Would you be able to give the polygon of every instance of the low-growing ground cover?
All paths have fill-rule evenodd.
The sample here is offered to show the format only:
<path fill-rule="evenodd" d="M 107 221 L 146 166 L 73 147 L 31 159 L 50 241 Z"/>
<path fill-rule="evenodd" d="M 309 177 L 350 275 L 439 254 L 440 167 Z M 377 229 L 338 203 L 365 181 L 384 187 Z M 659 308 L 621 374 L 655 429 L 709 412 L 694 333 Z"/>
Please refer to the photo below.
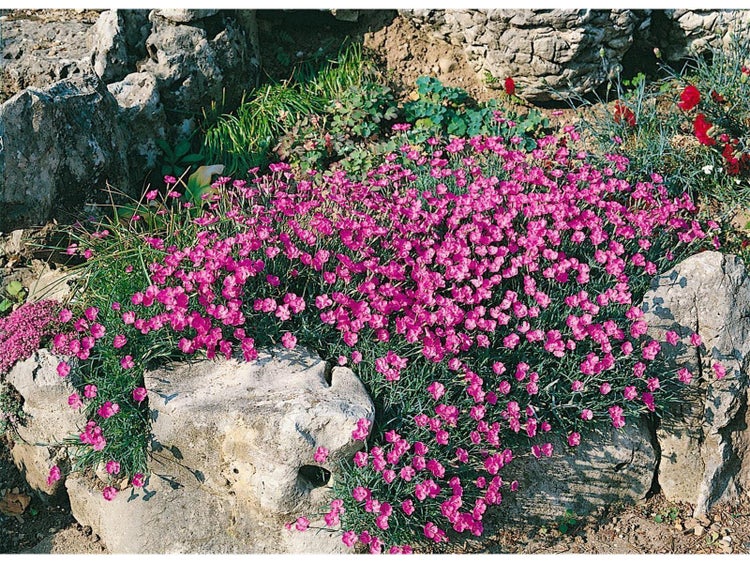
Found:
<path fill-rule="evenodd" d="M 716 204 L 735 205 L 735 199 L 717 197 L 746 173 L 742 130 L 727 122 L 725 134 L 709 127 L 706 88 L 697 80 L 670 90 L 673 114 L 691 126 L 698 153 L 711 160 L 721 182 L 706 181 L 697 189 L 684 160 L 664 170 L 645 158 L 657 137 L 666 148 L 673 132 L 649 124 L 643 85 L 614 106 L 605 150 L 589 153 L 573 126 L 545 135 L 542 116 L 504 113 L 497 104 L 473 108 L 460 93 L 427 79 L 417 84 L 418 99 L 402 105 L 406 122 L 397 122 L 384 89 L 343 89 L 327 115 L 332 127 L 313 123 L 303 144 L 285 153 L 292 163 L 271 163 L 268 171 L 221 177 L 197 192 L 171 176 L 163 190 L 149 189 L 135 206 L 114 206 L 110 218 L 82 224 L 67 252 L 84 258 L 82 284 L 74 300 L 52 318 L 27 314 L 39 304 L 16 309 L 16 317 L 34 325 L 33 347 L 54 327 L 53 348 L 66 358 L 57 370 L 79 389 L 69 399 L 70 408 L 83 409 L 91 422 L 70 445 L 75 451 L 73 467 L 51 468 L 50 477 L 103 465 L 112 480 L 101 492 L 109 500 L 124 477 L 139 488 L 147 471 L 149 426 L 142 372 L 159 364 L 189 356 L 240 356 L 252 362 L 259 348 L 275 344 L 310 347 L 330 362 L 352 366 L 371 392 L 379 411 L 373 428 L 363 421 L 351 433 L 368 444 L 343 470 L 343 479 L 334 485 L 335 500 L 322 513 L 328 526 L 343 526 L 343 542 L 375 552 L 432 549 L 461 533 L 482 536 L 484 512 L 514 492 L 513 458 L 554 456 L 549 435 L 562 433 L 572 449 L 597 425 L 623 426 L 629 416 L 658 411 L 698 374 L 665 371 L 659 361 L 661 349 L 702 345 L 696 334 L 669 333 L 665 342 L 650 340 L 638 304 L 652 276 L 692 253 L 719 246 L 719 221 L 698 221 L 697 194 Z M 337 127 L 346 132 L 340 143 L 381 141 L 366 160 L 335 166 L 351 152 L 327 147 L 325 138 Z M 374 93 L 373 112 L 352 116 L 367 92 Z M 304 514 L 292 525 L 302 531 L 310 525 Z M 719 363 L 705 377 L 725 377 Z M 17 343 L 6 337 L 0 344 L 11 350 Z M 314 461 L 327 457 L 322 445 Z M 741 67 L 736 88 L 744 88 Z"/>

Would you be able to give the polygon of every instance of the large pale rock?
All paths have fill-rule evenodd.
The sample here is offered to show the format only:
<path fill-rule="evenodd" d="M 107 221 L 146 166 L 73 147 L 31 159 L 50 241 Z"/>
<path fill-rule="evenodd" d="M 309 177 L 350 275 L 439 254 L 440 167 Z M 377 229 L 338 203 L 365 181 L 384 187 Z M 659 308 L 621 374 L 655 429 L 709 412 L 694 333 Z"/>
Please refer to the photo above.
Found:
<path fill-rule="evenodd" d="M 750 347 L 750 281 L 741 259 L 715 252 L 704 252 L 684 260 L 670 271 L 656 278 L 643 301 L 651 337 L 662 339 L 666 330 L 675 330 L 687 342 L 690 334 L 697 331 L 704 344 L 700 349 L 682 343 L 675 347 L 663 344 L 667 362 L 666 369 L 672 373 L 684 366 L 695 375 L 690 385 L 677 388 L 677 399 L 666 411 L 657 432 L 661 453 L 658 475 L 658 481 L 667 499 L 694 504 L 696 514 L 702 514 L 718 501 L 733 501 L 748 485 L 750 474 L 750 440 L 748 408 L 748 354 Z M 715 361 L 725 365 L 727 377 L 718 381 L 711 369 Z"/>
<path fill-rule="evenodd" d="M 504 496 L 502 504 L 496 515 L 500 521 L 510 522 L 520 520 L 542 523 L 553 521 L 567 510 L 571 510 L 580 515 L 588 514 L 599 508 L 617 502 L 635 503 L 643 499 L 651 488 L 657 459 L 652 440 L 652 433 L 646 419 L 637 419 L 620 429 L 606 428 L 599 433 L 591 433 L 582 437 L 580 446 L 570 449 L 564 439 L 557 438 L 553 440 L 554 456 L 537 459 L 531 456 L 513 460 L 502 473 L 504 480 L 517 479 L 520 485 L 517 492 Z"/>
<path fill-rule="evenodd" d="M 42 348 L 29 358 L 16 364 L 6 377 L 6 381 L 16 389 L 23 398 L 23 406 L 26 422 L 17 428 L 18 436 L 14 437 L 11 452 L 12 458 L 32 488 L 48 494 L 54 494 L 65 481 L 60 481 L 50 486 L 47 482 L 49 470 L 54 464 L 63 465 L 67 464 L 67 454 L 65 448 L 61 447 L 63 441 L 76 433 L 86 422 L 83 414 L 69 407 L 66 398 L 75 391 L 67 379 L 61 378 L 55 370 L 61 358 Z"/>
<path fill-rule="evenodd" d="M 277 552 L 342 551 L 345 547 L 337 534 L 287 532 L 283 525 L 303 513 L 315 514 L 324 502 L 337 475 L 337 462 L 354 454 L 363 445 L 350 436 L 359 418 L 374 419 L 374 406 L 358 378 L 347 368 L 335 367 L 328 373 L 324 362 L 307 354 L 276 349 L 252 363 L 232 361 L 200 361 L 146 374 L 152 422 L 151 482 L 128 503 L 128 492 L 122 492 L 112 503 L 103 500 L 99 486 L 78 478 L 68 480 L 73 516 L 82 524 L 92 526 L 112 552 L 174 552 Z M 319 445 L 330 450 L 326 463 L 315 463 L 313 456 Z"/>
<path fill-rule="evenodd" d="M 162 10 L 155 10 L 158 15 L 176 23 L 186 23 L 206 18 L 217 14 L 219 10 L 215 9 L 160 9 Z"/>
<path fill-rule="evenodd" d="M 649 26 L 649 11 L 638 13 L 632 10 L 550 9 L 483 9 L 423 10 L 400 10 L 401 15 L 410 18 L 416 25 L 453 44 L 462 46 L 473 69 L 482 76 L 487 72 L 499 79 L 499 85 L 505 77 L 514 77 L 519 95 L 530 101 L 541 102 L 589 93 L 618 71 L 622 58 L 631 46 L 637 29 Z"/>
<path fill-rule="evenodd" d="M 121 189 L 128 188 L 128 172 L 125 139 L 118 125 L 118 104 L 96 74 L 86 74 L 60 81 L 45 89 L 27 89 L 0 105 L 0 231 L 7 231 L 19 227 L 42 223 L 54 214 L 77 207 L 86 201 L 102 194 L 107 182 Z"/>
<path fill-rule="evenodd" d="M 106 84 L 121 80 L 134 69 L 138 60 L 145 58 L 145 41 L 150 31 L 150 27 L 147 10 L 108 10 L 101 13 L 98 20 L 87 32 L 87 38 L 90 44 L 93 68 Z"/>

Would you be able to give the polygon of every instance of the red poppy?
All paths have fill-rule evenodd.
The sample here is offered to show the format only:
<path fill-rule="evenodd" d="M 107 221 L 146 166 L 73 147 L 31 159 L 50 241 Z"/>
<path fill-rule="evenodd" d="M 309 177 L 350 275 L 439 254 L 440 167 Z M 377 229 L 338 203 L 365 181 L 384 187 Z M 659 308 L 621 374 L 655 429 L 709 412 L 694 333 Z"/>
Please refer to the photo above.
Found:
<path fill-rule="evenodd" d="M 693 85 L 687 85 L 683 91 L 680 96 L 680 102 L 677 103 L 678 107 L 684 111 L 688 111 L 697 106 L 701 99 L 699 90 Z"/>
<path fill-rule="evenodd" d="M 515 92 L 515 83 L 512 77 L 507 77 L 504 82 L 504 88 L 506 92 L 509 96 L 513 95 Z"/>
<path fill-rule="evenodd" d="M 631 109 L 617 101 L 614 107 L 614 118 L 615 122 L 619 124 L 623 121 L 627 123 L 631 127 L 635 127 L 636 123 L 636 118 L 634 113 Z"/>
<path fill-rule="evenodd" d="M 711 146 L 716 144 L 716 140 L 709 136 L 708 132 L 712 125 L 711 123 L 707 121 L 704 114 L 700 113 L 696 117 L 694 121 L 694 134 L 700 143 L 707 146 Z"/>

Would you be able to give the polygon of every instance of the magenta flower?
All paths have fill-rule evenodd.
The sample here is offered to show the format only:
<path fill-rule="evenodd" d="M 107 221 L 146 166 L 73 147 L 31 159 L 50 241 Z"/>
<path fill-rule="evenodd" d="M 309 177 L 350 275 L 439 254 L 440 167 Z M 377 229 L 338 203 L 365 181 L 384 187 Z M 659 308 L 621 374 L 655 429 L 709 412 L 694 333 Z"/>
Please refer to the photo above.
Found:
<path fill-rule="evenodd" d="M 107 486 L 103 489 L 102 494 L 105 500 L 110 501 L 114 500 L 116 497 L 118 493 L 117 489 L 111 486 Z"/>
<path fill-rule="evenodd" d="M 96 411 L 102 418 L 106 419 L 111 417 L 118 413 L 120 409 L 118 404 L 107 401 Z"/>
<path fill-rule="evenodd" d="M 106 463 L 106 464 L 105 468 L 108 474 L 114 475 L 120 472 L 120 463 L 116 461 L 112 460 L 111 460 Z"/>
<path fill-rule="evenodd" d="M 127 339 L 125 335 L 123 334 L 119 334 L 115 336 L 113 340 L 113 344 L 112 344 L 114 348 L 119 349 L 123 347 L 127 343 Z"/>
<path fill-rule="evenodd" d="M 67 377 L 69 374 L 71 370 L 70 366 L 67 362 L 61 361 L 57 366 L 57 372 L 60 377 Z"/>
<path fill-rule="evenodd" d="M 718 362 L 715 362 L 712 367 L 714 373 L 717 380 L 723 379 L 726 375 L 726 369 L 724 365 Z"/>
<path fill-rule="evenodd" d="M 68 398 L 68 405 L 73 409 L 79 409 L 83 406 L 83 402 L 78 394 L 74 392 Z"/>
<path fill-rule="evenodd" d="M 329 449 L 319 446 L 316 450 L 314 456 L 313 455 L 314 460 L 318 463 L 326 463 L 329 453 Z"/>
<path fill-rule="evenodd" d="M 91 384 L 87 384 L 84 388 L 84 396 L 89 399 L 94 399 L 97 395 L 98 390 L 96 385 Z"/>
<path fill-rule="evenodd" d="M 691 345 L 695 347 L 700 347 L 702 344 L 702 340 L 701 336 L 697 333 L 693 333 L 690 338 Z"/>
<path fill-rule="evenodd" d="M 132 392 L 132 396 L 134 401 L 140 404 L 147 397 L 148 391 L 143 387 L 135 387 Z"/>
<path fill-rule="evenodd" d="M 571 447 L 575 447 L 579 445 L 580 445 L 581 437 L 579 433 L 577 432 L 573 432 L 571 433 L 570 433 L 567 439 L 568 445 Z"/>
<path fill-rule="evenodd" d="M 297 530 L 301 532 L 304 531 L 308 529 L 310 523 L 308 519 L 303 516 L 298 518 L 295 524 L 296 531 Z"/>
<path fill-rule="evenodd" d="M 120 364 L 123 369 L 129 369 L 133 368 L 135 364 L 131 355 L 127 355 L 120 360 Z"/>
<path fill-rule="evenodd" d="M 47 485 L 50 486 L 61 479 L 61 470 L 57 465 L 53 465 L 50 469 L 47 479 Z"/>
<path fill-rule="evenodd" d="M 132 486 L 138 488 L 143 487 L 144 483 L 144 475 L 140 473 L 137 473 L 132 476 L 131 482 Z"/>
<path fill-rule="evenodd" d="M 295 349 L 297 342 L 297 338 L 290 332 L 285 332 L 282 336 L 281 340 L 284 347 L 288 349 Z"/>

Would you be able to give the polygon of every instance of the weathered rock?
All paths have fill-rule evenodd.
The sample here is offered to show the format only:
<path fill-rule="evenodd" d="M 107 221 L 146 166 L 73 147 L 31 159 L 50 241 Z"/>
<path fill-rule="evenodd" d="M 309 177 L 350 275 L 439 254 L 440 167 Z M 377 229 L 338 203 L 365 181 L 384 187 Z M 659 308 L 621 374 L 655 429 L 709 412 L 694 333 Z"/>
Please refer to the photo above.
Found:
<path fill-rule="evenodd" d="M 57 213 L 79 206 L 88 198 L 98 195 L 107 182 L 122 189 L 128 189 L 128 173 L 125 141 L 117 121 L 117 103 L 96 74 L 86 74 L 61 81 L 43 90 L 27 89 L 0 105 L 0 231 L 41 223 L 48 219 L 53 210 Z"/>
<path fill-rule="evenodd" d="M 636 29 L 648 25 L 648 12 L 638 13 L 631 10 L 498 9 L 494 10 L 399 10 L 402 15 L 411 19 L 416 25 L 428 29 L 436 36 L 462 46 L 473 69 L 479 74 L 489 73 L 497 78 L 513 77 L 518 88 L 517 93 L 529 101 L 540 102 L 585 94 L 593 90 L 621 67 L 622 58 L 632 44 Z"/>
<path fill-rule="evenodd" d="M 4 101 L 28 87 L 45 88 L 54 82 L 92 71 L 90 60 L 90 49 L 84 38 L 91 25 L 76 21 L 65 21 L 57 22 L 53 25 L 46 25 L 34 20 L 18 20 L 11 23 L 2 22 L 2 51 L 0 55 L 2 62 L 2 72 L 0 76 L 0 102 Z"/>
<path fill-rule="evenodd" d="M 657 431 L 661 454 L 658 475 L 659 483 L 667 499 L 676 502 L 687 502 L 695 505 L 695 514 L 703 514 L 716 502 L 733 500 L 746 488 L 750 474 L 750 440 L 748 408 L 748 354 L 750 348 L 750 280 L 740 258 L 716 252 L 704 252 L 684 260 L 670 271 L 656 278 L 643 300 L 651 337 L 663 340 L 666 330 L 678 332 L 686 342 L 694 331 L 701 336 L 704 345 L 698 348 L 679 343 L 677 347 L 663 346 L 667 361 L 666 370 L 673 372 L 682 367 L 688 368 L 694 376 L 689 385 L 677 389 L 677 399 L 667 410 Z M 726 369 L 726 378 L 717 381 L 712 368 L 719 361 Z"/>
<path fill-rule="evenodd" d="M 6 381 L 16 389 L 23 398 L 23 408 L 26 418 L 25 424 L 18 427 L 18 436 L 14 438 L 14 444 L 10 451 L 14 461 L 24 475 L 26 480 L 32 488 L 48 494 L 54 494 L 64 482 L 63 480 L 51 485 L 47 485 L 47 478 L 51 467 L 56 464 L 63 465 L 67 462 L 67 454 L 65 448 L 61 447 L 62 442 L 85 424 L 85 418 L 79 411 L 75 411 L 68 406 L 66 398 L 75 391 L 67 379 L 60 378 L 56 370 L 60 358 L 42 348 L 31 357 L 17 364 L 6 377 Z"/>
<path fill-rule="evenodd" d="M 146 374 L 153 433 L 150 482 L 130 500 L 126 491 L 111 502 L 104 500 L 98 487 L 80 478 L 69 479 L 68 486 L 73 514 L 80 523 L 92 526 L 112 552 L 276 552 L 343 551 L 345 547 L 335 534 L 293 533 L 284 530 L 284 522 L 295 520 L 300 513 L 316 513 L 337 476 L 337 460 L 351 457 L 362 444 L 350 436 L 358 418 L 374 418 L 374 408 L 360 380 L 347 368 L 333 367 L 328 383 L 325 363 L 304 353 L 274 350 L 252 363 L 221 361 L 180 365 Z M 316 463 L 312 457 L 319 445 L 330 450 L 326 463 Z"/>
<path fill-rule="evenodd" d="M 163 9 L 159 10 L 156 10 L 156 14 L 173 22 L 180 23 L 186 23 L 206 18 L 217 14 L 220 11 L 216 9 Z"/>
<path fill-rule="evenodd" d="M 242 24 L 223 11 L 209 18 L 191 21 L 191 25 L 177 24 L 153 11 L 149 17 L 152 22 L 152 32 L 145 43 L 149 58 L 142 66 L 140 71 L 151 73 L 157 79 L 161 98 L 165 106 L 177 110 L 187 116 L 196 115 L 213 100 L 222 100 L 222 91 L 226 90 L 227 100 L 238 100 L 244 91 L 253 87 L 258 79 L 259 63 L 258 55 L 253 49 L 251 38 L 246 32 L 248 13 Z"/>
<path fill-rule="evenodd" d="M 643 418 L 619 429 L 609 428 L 582 437 L 580 445 L 572 450 L 562 438 L 551 440 L 554 446 L 554 456 L 537 459 L 533 457 L 514 459 L 503 472 L 503 480 L 518 479 L 519 490 L 504 497 L 501 507 L 496 514 L 501 521 L 511 522 L 521 519 L 528 522 L 542 523 L 553 521 L 567 510 L 572 510 L 579 514 L 589 514 L 599 507 L 607 506 L 616 501 L 634 503 L 644 498 L 651 487 L 656 463 L 656 456 L 648 423 Z"/>
<path fill-rule="evenodd" d="M 128 163 L 137 170 L 149 170 L 154 168 L 159 151 L 154 140 L 165 137 L 167 121 L 164 109 L 157 87 L 157 80 L 150 73 L 133 73 L 126 76 L 122 81 L 108 85 L 109 91 L 116 99 L 120 109 L 121 120 L 128 139 Z"/>
<path fill-rule="evenodd" d="M 750 10 L 704 10 L 669 9 L 654 11 L 655 15 L 652 28 L 647 35 L 650 41 L 658 46 L 665 60 L 674 61 L 703 52 L 709 48 L 726 48 L 731 42 L 732 35 L 744 36 L 750 31 Z"/>
<path fill-rule="evenodd" d="M 107 84 L 121 80 L 135 68 L 138 60 L 146 58 L 145 41 L 150 31 L 150 25 L 147 10 L 108 10 L 101 13 L 100 17 L 87 33 L 87 37 L 91 47 L 91 55 L 93 67 L 96 72 L 102 79 Z"/>

